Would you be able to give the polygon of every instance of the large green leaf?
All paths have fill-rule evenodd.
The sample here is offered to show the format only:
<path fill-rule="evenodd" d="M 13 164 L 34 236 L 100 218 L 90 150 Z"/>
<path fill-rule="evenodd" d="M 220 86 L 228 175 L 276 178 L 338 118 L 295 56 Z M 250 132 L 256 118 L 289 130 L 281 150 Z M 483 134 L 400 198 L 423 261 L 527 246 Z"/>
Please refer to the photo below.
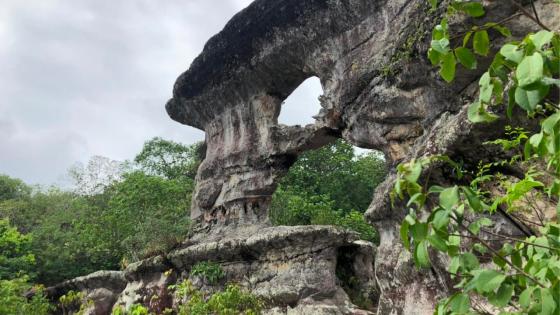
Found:
<path fill-rule="evenodd" d="M 469 312 L 471 306 L 470 303 L 470 299 L 468 295 L 464 293 L 458 293 L 452 297 L 449 302 L 449 307 L 454 313 L 455 314 L 464 314 Z"/>
<path fill-rule="evenodd" d="M 473 39 L 473 48 L 476 53 L 483 56 L 489 55 L 488 54 L 490 46 L 490 43 L 488 34 L 486 30 L 481 30 L 483 31 L 479 31 L 475 32 Z"/>
<path fill-rule="evenodd" d="M 432 246 L 439 250 L 443 252 L 446 252 L 448 249 L 446 242 L 440 237 L 436 234 L 434 233 L 430 235 L 429 235 L 427 239 Z"/>
<path fill-rule="evenodd" d="M 422 241 L 416 245 L 414 255 L 415 260 L 419 267 L 425 267 L 425 268 L 430 266 L 430 261 L 429 259 L 427 242 L 428 241 L 424 240 Z"/>
<path fill-rule="evenodd" d="M 442 57 L 441 61 L 440 66 L 441 67 L 439 72 L 441 76 L 446 82 L 452 82 L 455 76 L 456 66 L 456 62 L 454 54 L 450 52 L 448 53 Z"/>
<path fill-rule="evenodd" d="M 482 4 L 478 2 L 464 2 L 466 3 L 462 3 L 461 9 L 466 13 L 472 17 L 480 17 L 482 16 L 486 13 Z"/>
<path fill-rule="evenodd" d="M 421 223 L 417 222 L 417 223 L 413 225 L 409 228 L 412 235 L 414 239 L 414 242 L 417 243 L 424 240 L 426 237 L 428 233 L 428 225 L 425 223 Z"/>
<path fill-rule="evenodd" d="M 485 72 L 481 77 L 479 81 L 479 85 L 480 89 L 479 96 L 480 101 L 481 101 L 485 103 L 489 103 L 491 99 L 493 90 L 493 85 L 490 76 L 489 72 Z"/>
<path fill-rule="evenodd" d="M 554 312 L 557 308 L 557 306 L 554 298 L 550 288 L 540 288 L 541 298 L 541 310 L 540 315 L 548 315 L 559 314 Z"/>
<path fill-rule="evenodd" d="M 518 66 L 516 70 L 516 75 L 519 87 L 525 88 L 538 82 L 543 78 L 543 59 L 540 53 L 534 53 L 533 55 L 524 57 Z"/>
<path fill-rule="evenodd" d="M 455 54 L 460 63 L 466 68 L 471 70 L 476 69 L 477 65 L 476 57 L 475 56 L 471 51 L 470 49 L 463 47 L 459 47 L 455 49 Z"/>
<path fill-rule="evenodd" d="M 452 186 L 454 187 L 447 188 L 445 189 L 441 192 L 439 197 L 440 201 L 440 205 L 445 209 L 450 210 L 455 206 L 456 206 L 459 201 L 459 193 L 458 186 Z"/>
<path fill-rule="evenodd" d="M 500 50 L 500 54 L 504 56 L 506 59 L 515 63 L 518 64 L 523 60 L 524 54 L 523 50 L 519 49 L 520 48 L 516 45 L 512 44 L 505 44 Z"/>
<path fill-rule="evenodd" d="M 495 294 L 492 294 L 489 298 L 489 302 L 498 307 L 505 307 L 510 301 L 513 294 L 514 288 L 514 286 L 510 284 L 503 283 Z"/>
<path fill-rule="evenodd" d="M 530 35 L 530 38 L 533 43 L 534 44 L 536 49 L 540 50 L 545 45 L 551 42 L 552 39 L 554 35 L 554 33 L 549 31 L 543 30 L 542 30 L 534 34 Z"/>
<path fill-rule="evenodd" d="M 522 87 L 518 86 L 515 91 L 515 102 L 521 107 L 527 111 L 531 112 L 535 110 L 536 107 L 543 98 L 546 97 L 549 91 L 549 86 L 545 85 L 539 85 L 536 89 L 528 90 L 522 88 Z"/>
<path fill-rule="evenodd" d="M 410 245 L 408 233 L 409 231 L 409 223 L 405 220 L 403 220 L 402 224 L 401 222 L 400 232 L 400 236 L 404 246 L 406 250 L 410 250 Z"/>
<path fill-rule="evenodd" d="M 507 277 L 503 274 L 491 269 L 487 269 L 482 271 L 474 278 L 474 283 L 477 290 L 482 293 L 495 291 L 502 283 Z"/>
<path fill-rule="evenodd" d="M 449 210 L 445 210 L 441 209 L 443 210 L 438 210 L 434 215 L 433 219 L 432 220 L 433 227 L 439 230 L 443 228 L 447 227 L 450 218 L 449 217 Z"/>

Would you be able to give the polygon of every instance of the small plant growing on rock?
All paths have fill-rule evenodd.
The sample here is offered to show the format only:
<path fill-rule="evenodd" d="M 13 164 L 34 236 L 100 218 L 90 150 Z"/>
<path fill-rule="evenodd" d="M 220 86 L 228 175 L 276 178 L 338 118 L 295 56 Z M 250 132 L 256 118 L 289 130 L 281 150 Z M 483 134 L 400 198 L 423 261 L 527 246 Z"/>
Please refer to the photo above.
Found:
<path fill-rule="evenodd" d="M 59 298 L 59 303 L 64 315 L 69 314 L 74 310 L 78 310 L 77 314 L 82 314 L 87 306 L 87 303 L 82 303 L 84 298 L 84 292 L 78 292 L 71 290 Z"/>
<path fill-rule="evenodd" d="M 194 287 L 192 283 L 188 280 L 184 281 L 176 285 L 169 286 L 169 289 L 175 291 L 175 295 L 184 302 L 177 309 L 177 314 L 182 315 L 209 315 L 213 314 L 220 315 L 235 315 L 239 314 L 254 315 L 261 314 L 264 304 L 262 300 L 256 296 L 248 292 L 243 290 L 236 284 L 230 284 L 226 286 L 225 290 L 217 292 L 209 296 Z"/>
<path fill-rule="evenodd" d="M 132 304 L 128 311 L 122 306 L 117 307 L 113 309 L 111 315 L 153 315 L 153 313 L 150 313 L 148 309 L 144 306 L 140 304 Z"/>
<path fill-rule="evenodd" d="M 214 262 L 204 261 L 205 262 L 200 262 L 194 265 L 191 270 L 191 276 L 199 276 L 206 280 L 210 284 L 214 285 L 226 275 L 220 265 Z"/>

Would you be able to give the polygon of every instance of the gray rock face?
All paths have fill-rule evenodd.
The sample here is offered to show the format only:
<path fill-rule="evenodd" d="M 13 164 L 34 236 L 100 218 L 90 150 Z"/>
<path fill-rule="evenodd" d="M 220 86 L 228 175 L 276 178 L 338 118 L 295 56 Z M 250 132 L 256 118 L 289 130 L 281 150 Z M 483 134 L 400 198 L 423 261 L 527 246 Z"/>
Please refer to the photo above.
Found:
<path fill-rule="evenodd" d="M 351 285 L 376 296 L 377 290 L 373 272 L 374 246 L 368 242 L 358 241 L 355 233 L 327 226 L 300 226 L 296 227 L 276 227 L 266 228 L 256 233 L 214 241 L 205 241 L 176 250 L 165 256 L 158 256 L 129 265 L 124 271 L 103 271 L 68 281 L 48 289 L 47 294 L 54 300 L 71 290 L 84 292 L 84 302 L 91 301 L 86 309 L 86 314 L 110 314 L 112 309 L 119 307 L 129 308 L 134 304 L 142 304 L 155 314 L 162 314 L 166 308 L 176 310 L 179 302 L 168 288 L 186 278 L 198 283 L 190 274 L 191 269 L 197 262 L 212 261 L 220 263 L 225 275 L 221 283 L 213 286 L 199 282 L 200 289 L 211 292 L 221 288 L 226 283 L 234 282 L 265 300 L 267 304 L 267 313 L 280 314 L 370 314 L 356 307 L 343 289 L 349 279 L 336 277 L 339 272 L 356 279 Z"/>

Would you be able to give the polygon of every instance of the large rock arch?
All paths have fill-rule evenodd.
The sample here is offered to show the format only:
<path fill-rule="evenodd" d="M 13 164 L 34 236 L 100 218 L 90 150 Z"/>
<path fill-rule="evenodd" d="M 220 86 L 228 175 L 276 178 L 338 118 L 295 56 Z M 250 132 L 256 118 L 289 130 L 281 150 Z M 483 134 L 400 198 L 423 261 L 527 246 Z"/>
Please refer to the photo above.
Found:
<path fill-rule="evenodd" d="M 197 184 L 190 214 L 197 227 L 191 238 L 181 249 L 133 264 L 122 272 L 98 273 L 68 281 L 48 290 L 54 298 L 72 289 L 83 291 L 95 302 L 90 313 L 119 304 L 126 305 L 151 299 L 150 292 L 166 292 L 167 285 L 187 276 L 191 266 L 198 261 L 211 260 L 223 263 L 228 279 L 240 282 L 253 292 L 273 301 L 273 312 L 295 314 L 361 314 L 345 294 L 335 273 L 341 262 L 338 258 L 343 252 L 347 269 L 362 281 L 360 285 L 379 299 L 377 314 L 431 314 L 437 300 L 451 291 L 451 283 L 444 272 L 445 260 L 438 256 L 430 270 L 419 271 L 398 238 L 398 227 L 407 209 L 402 205 L 390 206 L 389 195 L 395 179 L 394 171 L 377 189 L 365 217 L 380 231 L 381 242 L 375 251 L 372 244 L 355 240 L 354 234 L 329 227 L 268 227 L 268 205 L 277 183 L 301 152 L 321 146 L 341 137 L 360 147 L 382 150 L 391 168 L 401 161 L 431 154 L 442 154 L 474 160 L 488 153 L 478 150 L 481 142 L 501 129 L 500 124 L 479 126 L 470 124 L 466 118 L 466 106 L 474 96 L 480 71 L 458 71 L 454 85 L 443 83 L 426 57 L 432 26 L 444 12 L 430 9 L 426 0 L 257 0 L 232 18 L 221 32 L 211 38 L 189 69 L 178 78 L 166 109 L 172 119 L 205 131 L 207 152 L 197 174 Z M 321 99 L 322 108 L 314 124 L 302 127 L 280 125 L 277 120 L 282 101 L 300 84 L 312 75 L 320 78 L 324 93 Z M 493 1 L 487 7 L 493 20 L 498 20 L 514 13 L 515 8 L 505 1 Z M 551 2 L 538 1 L 541 18 L 558 30 L 560 21 L 557 11 L 548 8 Z M 532 24 L 522 17 L 509 22 L 519 35 L 531 30 Z M 457 19 L 452 22 L 458 26 L 465 21 Z M 370 268 L 375 254 L 375 268 Z M 490 57 L 480 63 L 488 64 Z"/>

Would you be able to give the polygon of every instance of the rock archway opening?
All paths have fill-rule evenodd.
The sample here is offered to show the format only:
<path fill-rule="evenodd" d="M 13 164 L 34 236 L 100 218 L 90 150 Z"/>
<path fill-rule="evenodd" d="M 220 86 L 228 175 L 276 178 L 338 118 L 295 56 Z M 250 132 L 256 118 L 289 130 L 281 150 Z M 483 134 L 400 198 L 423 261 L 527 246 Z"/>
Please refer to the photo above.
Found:
<path fill-rule="evenodd" d="M 284 177 L 280 181 L 272 198 L 269 213 L 271 221 L 274 225 L 335 225 L 351 229 L 359 233 L 362 239 L 376 243 L 378 239 L 377 232 L 365 221 L 363 214 L 370 205 L 375 188 L 385 179 L 387 173 L 385 160 L 380 152 L 371 150 L 358 149 L 342 139 L 315 150 L 309 150 L 300 155 Z"/>
<path fill-rule="evenodd" d="M 318 114 L 321 108 L 319 98 L 323 93 L 322 85 L 318 77 L 313 76 L 307 79 L 298 86 L 282 104 L 280 114 L 278 118 L 278 123 L 286 125 L 303 125 L 311 124 L 315 122 L 314 116 Z"/>

